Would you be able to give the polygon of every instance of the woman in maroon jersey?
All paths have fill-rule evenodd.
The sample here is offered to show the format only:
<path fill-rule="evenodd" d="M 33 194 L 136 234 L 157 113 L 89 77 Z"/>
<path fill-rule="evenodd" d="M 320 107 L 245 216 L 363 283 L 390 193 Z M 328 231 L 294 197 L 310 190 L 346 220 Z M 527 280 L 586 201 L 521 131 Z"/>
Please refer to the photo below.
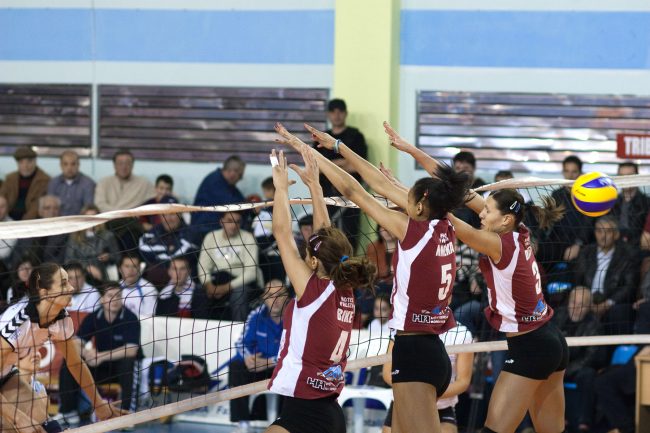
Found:
<path fill-rule="evenodd" d="M 529 410 L 536 432 L 559 433 L 565 429 L 563 379 L 569 356 L 567 344 L 560 330 L 550 320 L 554 311 L 545 302 L 542 292 L 540 272 L 533 251 L 528 229 L 522 222 L 527 210 L 532 212 L 543 229 L 561 219 L 564 210 L 548 197 L 543 198 L 544 207 L 526 205 L 522 196 L 515 189 L 503 189 L 492 193 L 486 200 L 475 192 L 466 204 L 481 217 L 480 231 L 450 215 L 460 240 L 483 255 L 479 264 L 487 284 L 489 304 L 485 312 L 488 321 L 493 328 L 506 333 L 508 349 L 504 367 L 498 378 L 490 401 L 483 433 L 513 433 Z M 401 138 L 386 122 L 385 128 L 393 146 L 412 156 L 434 177 L 440 163 Z"/>
<path fill-rule="evenodd" d="M 372 287 L 377 270 L 366 258 L 354 258 L 351 243 L 341 231 L 331 226 L 320 184 L 318 166 L 311 151 L 304 149 L 302 153 L 305 164 L 304 170 L 292 165 L 309 189 L 312 199 L 314 232 L 308 241 L 305 261 L 301 259 L 293 236 L 288 195 L 288 172 L 286 159 L 281 151 L 278 157 L 274 150 L 271 156 L 275 191 L 272 229 L 286 271 L 297 297 L 286 306 L 283 316 L 283 332 L 278 355 L 278 360 L 269 385 L 270 390 L 285 397 L 280 417 L 266 430 L 271 433 L 287 432 L 294 433 L 345 433 L 346 425 L 342 410 L 336 400 L 344 385 L 344 374 L 354 314 L 354 288 Z"/>
<path fill-rule="evenodd" d="M 389 209 L 374 198 L 348 173 L 315 151 L 321 171 L 344 196 L 352 201 L 398 240 L 398 247 L 393 257 L 395 275 L 391 298 L 393 306 L 389 327 L 396 332 L 393 354 L 394 427 L 396 431 L 412 433 L 440 430 L 440 422 L 436 408 L 437 397 L 445 392 L 451 378 L 451 365 L 443 343 L 437 336 L 456 325 L 448 304 L 456 272 L 454 228 L 446 217 L 447 213 L 462 204 L 467 190 L 468 179 L 466 175 L 454 173 L 449 167 L 440 167 L 438 171 L 439 179 L 426 178 L 419 180 L 409 191 L 387 183 L 383 174 L 367 161 L 354 153 L 343 143 L 327 134 L 305 125 L 319 145 L 339 153 L 374 190 L 405 210 L 407 214 Z M 279 124 L 275 130 L 284 138 L 278 142 L 292 146 L 298 150 L 311 149 Z"/>

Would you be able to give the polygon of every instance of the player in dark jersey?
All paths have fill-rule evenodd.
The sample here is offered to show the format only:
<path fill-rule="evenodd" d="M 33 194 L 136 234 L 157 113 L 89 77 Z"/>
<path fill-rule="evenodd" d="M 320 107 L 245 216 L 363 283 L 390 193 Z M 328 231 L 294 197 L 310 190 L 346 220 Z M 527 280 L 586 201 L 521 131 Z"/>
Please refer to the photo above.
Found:
<path fill-rule="evenodd" d="M 561 219 L 564 210 L 548 197 L 543 198 L 544 207 L 526 205 L 521 194 L 512 189 L 503 189 L 492 193 L 487 200 L 474 192 L 466 205 L 480 215 L 481 229 L 476 229 L 450 215 L 459 239 L 483 255 L 480 266 L 488 287 L 489 304 L 485 311 L 489 323 L 496 329 L 506 333 L 508 348 L 504 367 L 497 380 L 489 405 L 488 413 L 483 432 L 509 433 L 514 431 L 529 410 L 536 432 L 559 433 L 565 430 L 563 378 L 568 361 L 568 347 L 559 329 L 550 320 L 554 312 L 543 298 L 539 268 L 535 258 L 528 230 L 522 222 L 527 210 L 533 213 L 542 229 Z M 394 147 L 410 154 L 434 177 L 440 163 L 401 138 L 389 125 L 384 125 Z"/>
<path fill-rule="evenodd" d="M 456 269 L 454 228 L 446 217 L 448 212 L 461 205 L 467 191 L 468 179 L 466 175 L 454 173 L 450 167 L 439 167 L 438 174 L 441 179 L 422 178 L 409 191 L 388 183 L 382 173 L 367 161 L 349 149 L 345 144 L 325 133 L 305 125 L 319 146 L 333 150 L 342 156 L 374 190 L 405 210 L 406 214 L 386 207 L 365 191 L 361 184 L 345 171 L 317 153 L 321 171 L 344 196 L 356 204 L 374 220 L 398 239 L 398 248 L 393 258 L 395 274 L 391 300 L 394 306 L 389 325 L 396 333 L 393 354 L 394 423 L 396 431 L 407 432 L 440 431 L 440 422 L 436 408 L 437 397 L 443 394 L 450 382 L 451 363 L 439 335 L 456 325 L 449 305 Z M 283 138 L 279 142 L 299 150 L 309 147 L 279 124 L 275 129 Z"/>
<path fill-rule="evenodd" d="M 344 385 L 344 374 L 354 315 L 354 289 L 367 287 L 371 289 L 377 269 L 365 258 L 355 258 L 349 241 L 343 232 L 331 226 L 320 184 L 318 166 L 312 149 L 303 149 L 304 169 L 291 165 L 309 189 L 312 197 L 314 232 L 308 241 L 305 261 L 301 259 L 292 233 L 288 194 L 288 172 L 286 159 L 283 152 L 271 154 L 275 191 L 272 230 L 278 246 L 283 264 L 296 295 L 287 306 L 283 315 L 283 331 L 276 365 L 269 387 L 271 391 L 285 396 L 280 416 L 266 431 L 272 433 L 286 432 L 295 433 L 344 433 L 346 428 L 343 412 L 336 400 Z"/>

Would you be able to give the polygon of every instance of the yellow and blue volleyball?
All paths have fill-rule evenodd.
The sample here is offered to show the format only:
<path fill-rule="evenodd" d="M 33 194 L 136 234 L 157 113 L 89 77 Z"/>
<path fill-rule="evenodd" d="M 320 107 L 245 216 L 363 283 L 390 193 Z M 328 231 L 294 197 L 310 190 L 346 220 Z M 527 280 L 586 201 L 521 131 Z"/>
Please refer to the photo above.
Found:
<path fill-rule="evenodd" d="M 592 172 L 581 175 L 577 178 L 574 183 L 571 190 L 571 197 L 573 204 L 578 211 L 585 215 L 592 217 L 598 217 L 607 214 L 615 204 L 618 194 L 617 188 L 610 177 L 600 172 Z"/>

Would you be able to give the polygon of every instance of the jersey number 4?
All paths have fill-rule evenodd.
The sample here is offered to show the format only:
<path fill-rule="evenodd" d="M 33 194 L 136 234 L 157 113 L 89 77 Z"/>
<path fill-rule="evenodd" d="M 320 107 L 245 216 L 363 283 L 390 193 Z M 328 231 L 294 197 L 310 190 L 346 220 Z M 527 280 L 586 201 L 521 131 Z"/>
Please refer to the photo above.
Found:
<path fill-rule="evenodd" d="M 452 264 L 446 264 L 441 266 L 441 283 L 443 286 L 439 288 L 438 297 L 439 295 L 439 300 L 443 300 L 447 298 L 453 281 L 452 268 Z"/>
<path fill-rule="evenodd" d="M 338 341 L 335 348 L 331 355 L 330 360 L 335 363 L 339 363 L 343 357 L 349 333 L 348 331 L 342 331 Z"/>

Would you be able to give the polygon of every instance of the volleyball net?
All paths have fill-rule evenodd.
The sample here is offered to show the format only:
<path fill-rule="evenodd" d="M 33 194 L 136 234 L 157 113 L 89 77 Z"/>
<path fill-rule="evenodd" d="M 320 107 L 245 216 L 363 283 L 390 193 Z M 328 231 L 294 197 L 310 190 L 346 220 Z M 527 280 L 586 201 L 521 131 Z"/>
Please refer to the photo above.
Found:
<path fill-rule="evenodd" d="M 100 214 L 89 208 L 83 215 L 0 223 L 0 286 L 4 300 L 0 334 L 19 352 L 19 379 L 39 393 L 12 392 L 15 382 L 6 382 L 0 390 L 8 404 L 40 423 L 43 413 L 62 414 L 70 426 L 92 413 L 92 397 L 79 389 L 74 379 L 82 369 L 68 346 L 50 342 L 27 348 L 30 340 L 21 337 L 22 313 L 29 303 L 29 276 L 47 262 L 62 264 L 75 291 L 67 310 L 75 332 L 77 348 L 87 363 L 104 399 L 115 401 L 132 414 L 78 428 L 79 432 L 104 432 L 207 407 L 221 407 L 220 411 L 203 410 L 196 417 L 229 421 L 227 401 L 265 391 L 276 358 L 281 332 L 281 314 L 292 293 L 272 232 L 272 201 L 201 208 L 177 204 L 152 205 Z M 601 347 L 592 361 L 607 366 L 617 345 L 650 344 L 650 323 L 643 300 L 650 299 L 650 260 L 645 257 L 650 245 L 650 223 L 644 236 L 648 206 L 641 198 L 650 183 L 650 175 L 614 177 L 616 185 L 632 198 L 601 220 L 582 216 L 567 201 L 565 218 L 549 229 L 541 229 L 533 218 L 527 217 L 546 301 L 555 311 L 554 320 L 569 338 L 570 346 Z M 348 356 L 347 382 L 356 386 L 381 385 L 381 372 L 372 368 L 389 361 L 387 321 L 390 311 L 395 239 L 363 215 L 354 204 L 340 197 L 326 198 L 333 224 L 345 231 L 355 249 L 377 265 L 378 273 L 374 291 L 355 290 L 356 311 Z M 459 243 L 456 248 L 458 268 L 450 306 L 459 324 L 448 346 L 449 353 L 505 351 L 504 336 L 489 327 L 482 313 L 488 302 L 486 284 L 478 268 L 478 253 Z M 552 195 L 560 202 L 568 198 L 569 180 L 526 178 L 508 180 L 478 188 L 481 194 L 504 188 L 517 188 L 528 202 L 541 204 L 540 197 Z M 309 198 L 292 200 L 292 225 L 296 242 L 301 252 L 313 230 Z M 483 380 L 500 366 L 476 362 L 474 380 Z M 478 216 L 463 208 L 456 215 L 478 228 Z M 393 205 L 380 197 L 376 198 L 386 206 Z M 53 294 L 40 295 L 54 302 Z"/>

